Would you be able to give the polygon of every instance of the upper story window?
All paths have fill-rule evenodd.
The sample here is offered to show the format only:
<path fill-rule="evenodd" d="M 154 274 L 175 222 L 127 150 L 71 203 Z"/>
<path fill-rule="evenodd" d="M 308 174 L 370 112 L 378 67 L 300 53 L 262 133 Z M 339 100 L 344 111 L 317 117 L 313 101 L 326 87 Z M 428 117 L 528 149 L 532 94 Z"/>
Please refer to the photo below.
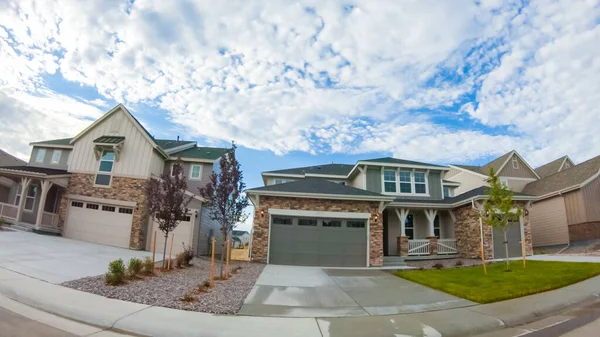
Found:
<path fill-rule="evenodd" d="M 443 190 L 444 198 L 451 197 L 453 197 L 453 188 L 447 187 L 443 187 Z"/>
<path fill-rule="evenodd" d="M 39 148 L 37 152 L 36 159 L 35 157 L 35 162 L 40 163 L 44 161 L 44 158 L 46 153 L 46 149 L 43 148 Z"/>
<path fill-rule="evenodd" d="M 100 159 L 99 167 L 98 171 L 101 172 L 96 175 L 95 185 L 110 186 L 111 182 L 111 172 L 112 174 L 115 158 L 114 151 L 108 151 L 104 150 L 102 156 Z"/>
<path fill-rule="evenodd" d="M 421 171 L 413 171 L 398 169 L 400 170 L 388 169 L 383 169 L 383 193 L 393 193 L 417 195 L 428 195 L 428 176 L 427 172 Z"/>
<path fill-rule="evenodd" d="M 399 177 L 400 183 L 400 193 L 412 193 L 411 172 L 409 171 L 400 171 Z"/>
<path fill-rule="evenodd" d="M 396 193 L 396 171 L 394 170 L 384 170 L 384 192 Z"/>
<path fill-rule="evenodd" d="M 57 149 L 53 150 L 53 156 L 52 154 L 51 164 L 58 164 L 60 161 L 62 155 L 62 151 L 60 150 L 55 150 Z"/>
<path fill-rule="evenodd" d="M 201 165 L 191 165 L 190 170 L 190 179 L 195 180 L 199 180 L 201 179 L 202 167 Z"/>
<path fill-rule="evenodd" d="M 276 178 L 274 181 L 274 184 L 281 184 L 294 181 L 293 179 Z"/>
<path fill-rule="evenodd" d="M 500 178 L 500 181 L 501 185 L 502 185 L 508 188 L 508 180 L 504 178 Z"/>
<path fill-rule="evenodd" d="M 513 169 L 519 169 L 519 162 L 517 157 L 513 156 L 512 161 L 512 165 Z"/>
<path fill-rule="evenodd" d="M 425 172 L 414 172 L 415 188 L 415 193 L 418 194 L 426 194 L 427 192 L 426 176 Z"/>

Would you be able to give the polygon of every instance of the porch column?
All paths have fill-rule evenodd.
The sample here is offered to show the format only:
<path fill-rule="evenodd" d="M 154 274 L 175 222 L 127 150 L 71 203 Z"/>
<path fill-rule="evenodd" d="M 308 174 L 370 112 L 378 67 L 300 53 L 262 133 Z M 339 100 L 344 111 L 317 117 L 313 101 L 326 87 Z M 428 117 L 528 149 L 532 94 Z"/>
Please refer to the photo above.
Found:
<path fill-rule="evenodd" d="M 40 230 L 42 223 L 43 215 L 46 201 L 48 192 L 52 186 L 53 185 L 51 181 L 45 180 L 41 180 L 40 189 L 41 187 L 41 195 L 37 213 L 35 228 Z"/>
<path fill-rule="evenodd" d="M 20 222 L 21 221 L 23 209 L 30 183 L 31 183 L 31 178 L 26 177 L 22 177 L 21 180 L 21 197 L 20 197 L 17 211 L 16 222 Z"/>
<path fill-rule="evenodd" d="M 400 222 L 400 235 L 397 239 L 397 256 L 408 256 L 409 243 L 409 239 L 406 235 L 405 224 L 406 219 L 411 209 L 401 208 L 394 208 L 397 216 Z"/>
<path fill-rule="evenodd" d="M 425 209 L 424 212 L 428 220 L 428 224 L 427 237 L 433 237 L 434 235 L 434 224 L 435 218 L 437 214 L 437 210 L 431 209 Z"/>
<path fill-rule="evenodd" d="M 400 221 L 400 236 L 402 237 L 406 236 L 405 229 L 405 222 L 410 210 L 411 209 L 399 208 L 401 209 L 395 208 L 394 209 L 396 213 L 396 214 Z"/>

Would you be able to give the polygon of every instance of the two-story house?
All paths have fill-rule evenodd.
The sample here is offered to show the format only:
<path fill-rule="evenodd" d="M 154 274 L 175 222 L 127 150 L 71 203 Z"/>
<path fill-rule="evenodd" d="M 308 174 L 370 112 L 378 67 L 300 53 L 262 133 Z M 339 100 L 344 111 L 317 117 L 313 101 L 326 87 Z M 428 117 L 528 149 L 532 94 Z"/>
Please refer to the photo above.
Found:
<path fill-rule="evenodd" d="M 224 148 L 199 147 L 195 141 L 155 139 L 123 105 L 119 104 L 72 138 L 33 142 L 31 156 L 28 165 L 0 167 L 0 175 L 15 181 L 7 202 L 2 204 L 2 217 L 21 226 L 31 227 L 33 231 L 58 233 L 68 238 L 132 249 L 150 249 L 153 242 L 153 233 L 157 230 L 157 246 L 161 246 L 164 241 L 164 236 L 147 212 L 147 202 L 146 187 L 148 179 L 157 178 L 164 172 L 170 173 L 174 162 L 181 161 L 188 181 L 188 193 L 193 199 L 189 206 L 189 212 L 174 232 L 175 237 L 173 251 L 178 253 L 182 248 L 181 242 L 191 245 L 198 255 L 208 254 L 210 237 L 214 236 L 220 239 L 219 225 L 210 220 L 207 208 L 202 206 L 202 199 L 196 195 L 197 189 L 208 182 L 208 178 L 220 159 L 229 150 Z"/>
<path fill-rule="evenodd" d="M 377 266 L 401 263 L 404 259 L 441 258 L 446 256 L 479 257 L 482 243 L 486 258 L 503 257 L 503 235 L 480 223 L 479 211 L 486 196 L 486 187 L 480 186 L 454 197 L 453 191 L 462 183 L 443 179 L 453 169 L 444 166 L 393 158 L 359 160 L 355 165 L 331 164 L 264 172 L 262 176 L 265 186 L 248 190 L 247 193 L 255 208 L 251 255 L 253 260 L 276 264 L 329 266 Z M 517 227 L 519 237 L 510 253 L 516 256 L 521 253 L 521 237 L 525 238 L 527 253 L 532 252 L 528 218 L 524 216 Z M 513 199 L 524 204 L 532 199 L 518 192 Z"/>

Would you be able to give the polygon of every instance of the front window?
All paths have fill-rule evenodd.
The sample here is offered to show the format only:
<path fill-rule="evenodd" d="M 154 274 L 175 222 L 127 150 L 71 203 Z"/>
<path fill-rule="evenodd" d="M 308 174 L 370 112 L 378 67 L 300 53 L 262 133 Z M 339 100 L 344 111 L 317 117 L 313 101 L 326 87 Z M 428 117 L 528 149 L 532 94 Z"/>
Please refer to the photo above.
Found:
<path fill-rule="evenodd" d="M 427 192 L 426 176 L 425 172 L 414 172 L 415 186 L 415 193 L 418 194 L 426 194 Z"/>
<path fill-rule="evenodd" d="M 436 215 L 435 219 L 434 220 L 434 236 L 438 238 L 440 238 L 440 222 L 439 215 Z"/>
<path fill-rule="evenodd" d="M 57 164 L 59 163 L 61 158 L 62 152 L 61 150 L 54 150 L 51 162 L 53 164 Z"/>
<path fill-rule="evenodd" d="M 394 170 L 384 170 L 384 191 L 387 192 L 395 193 L 396 191 L 396 171 Z"/>
<path fill-rule="evenodd" d="M 17 189 L 15 197 L 14 205 L 19 205 L 21 197 L 22 191 L 22 186 L 20 183 L 17 187 Z"/>
<path fill-rule="evenodd" d="M 37 187 L 35 186 L 30 186 L 26 195 L 24 209 L 30 211 L 32 211 L 34 206 L 35 199 L 37 192 Z"/>
<path fill-rule="evenodd" d="M 46 151 L 45 149 L 41 148 L 42 149 L 38 149 L 38 150 L 35 161 L 36 162 L 40 163 L 44 161 L 44 159 Z"/>
<path fill-rule="evenodd" d="M 503 178 L 501 178 L 500 181 L 501 185 L 503 185 L 503 186 L 508 188 L 508 180 Z"/>
<path fill-rule="evenodd" d="M 198 180 L 201 179 L 201 165 L 191 165 L 190 172 L 190 179 Z"/>
<path fill-rule="evenodd" d="M 400 177 L 399 175 L 400 181 L 400 192 L 403 193 L 412 193 L 411 178 L 411 172 L 409 171 L 400 171 Z"/>
<path fill-rule="evenodd" d="M 406 219 L 405 222 L 405 234 L 410 240 L 414 239 L 414 230 L 413 215 L 409 214 Z"/>
<path fill-rule="evenodd" d="M 95 184 L 98 185 L 109 186 L 111 182 L 111 175 L 113 168 L 115 156 L 113 151 L 104 151 L 102 156 L 100 160 L 98 172 L 102 172 L 96 175 L 96 179 Z"/>

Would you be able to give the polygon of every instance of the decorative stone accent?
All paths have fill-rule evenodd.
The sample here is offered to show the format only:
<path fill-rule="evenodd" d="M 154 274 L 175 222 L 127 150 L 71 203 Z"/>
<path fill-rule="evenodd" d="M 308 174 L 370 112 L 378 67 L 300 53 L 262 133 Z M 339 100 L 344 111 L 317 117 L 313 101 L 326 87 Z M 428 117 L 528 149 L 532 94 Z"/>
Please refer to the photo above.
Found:
<path fill-rule="evenodd" d="M 144 239 L 144 232 L 148 224 L 147 203 L 146 189 L 147 179 L 141 179 L 112 176 L 111 186 L 107 188 L 94 186 L 95 175 L 89 174 L 72 173 L 68 186 L 67 191 L 63 196 L 60 203 L 59 216 L 59 226 L 63 227 L 66 216 L 68 205 L 67 194 L 74 195 L 79 195 L 91 197 L 118 200 L 136 202 L 137 206 L 134 210 L 131 232 L 130 243 L 130 249 L 134 249 L 139 250 L 143 249 Z"/>
<path fill-rule="evenodd" d="M 405 236 L 399 236 L 401 237 L 397 237 L 397 255 L 400 256 L 408 256 L 409 244 L 409 237 Z"/>
<path fill-rule="evenodd" d="M 383 266 L 383 218 L 382 213 L 378 211 L 379 202 L 346 200 L 319 199 L 286 197 L 264 196 L 260 196 L 260 204 L 255 209 L 253 228 L 252 249 L 252 261 L 267 262 L 267 251 L 269 239 L 269 215 L 268 211 L 270 208 L 279 209 L 318 211 L 343 212 L 371 213 L 371 217 L 369 221 L 370 245 L 370 252 L 369 261 L 371 266 Z"/>
<path fill-rule="evenodd" d="M 479 214 L 470 204 L 458 208 L 454 210 L 456 220 L 454 224 L 457 249 L 461 258 L 481 258 L 481 252 L 480 248 L 481 244 Z M 492 228 L 489 226 L 483 225 L 484 247 L 484 255 L 487 260 L 493 258 L 492 243 Z"/>
<path fill-rule="evenodd" d="M 600 222 L 587 222 L 585 223 L 574 224 L 568 226 L 569 233 L 569 237 L 571 242 L 584 241 L 600 238 Z"/>
<path fill-rule="evenodd" d="M 525 246 L 526 251 L 526 255 L 533 255 L 533 248 L 532 237 L 531 224 L 528 215 L 523 215 L 524 226 L 523 224 L 525 240 L 526 248 Z"/>
<path fill-rule="evenodd" d="M 430 255 L 437 255 L 438 251 L 438 239 L 436 236 L 432 236 L 430 237 L 426 237 L 426 239 L 428 239 L 430 243 Z"/>

